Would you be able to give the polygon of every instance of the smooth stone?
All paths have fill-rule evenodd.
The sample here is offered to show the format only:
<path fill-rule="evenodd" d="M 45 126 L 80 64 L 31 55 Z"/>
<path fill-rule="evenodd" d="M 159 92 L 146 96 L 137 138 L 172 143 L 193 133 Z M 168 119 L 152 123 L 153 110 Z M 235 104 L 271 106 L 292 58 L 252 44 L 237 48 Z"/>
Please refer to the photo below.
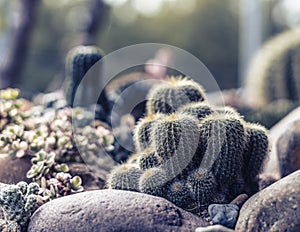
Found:
<path fill-rule="evenodd" d="M 268 159 L 264 166 L 264 170 L 262 175 L 271 177 L 276 180 L 280 179 L 282 176 L 280 171 L 279 158 L 278 160 L 277 149 L 277 145 L 276 145 L 278 140 L 285 132 L 291 125 L 293 123 L 297 120 L 300 119 L 300 107 L 298 107 L 290 113 L 274 126 L 270 129 L 269 134 L 269 138 L 271 142 L 271 151 Z"/>
<path fill-rule="evenodd" d="M 239 208 L 237 205 L 233 204 L 210 204 L 208 208 L 208 212 L 210 216 L 213 223 L 215 224 L 219 224 L 233 229 L 236 223 L 239 212 Z"/>
<path fill-rule="evenodd" d="M 277 153 L 279 161 L 279 165 L 281 173 L 283 177 L 288 175 L 293 172 L 300 169 L 300 120 L 296 120 L 298 121 L 293 122 L 279 138 L 276 145 Z"/>
<path fill-rule="evenodd" d="M 300 170 L 293 173 L 255 194 L 244 204 L 240 211 L 240 215 L 236 225 L 236 231 L 250 232 L 255 231 L 273 231 L 300 232 L 300 226 Z"/>
<path fill-rule="evenodd" d="M 234 232 L 234 230 L 228 228 L 221 225 L 214 225 L 212 226 L 204 227 L 200 227 L 195 230 L 195 232 Z"/>
<path fill-rule="evenodd" d="M 207 221 L 195 215 L 181 209 L 165 199 L 141 193 L 118 190 L 95 190 L 76 194 L 56 199 L 47 203 L 42 206 L 33 214 L 28 228 L 28 232 L 58 232 L 62 231 L 67 232 L 84 232 L 88 231 L 91 232 L 96 231 L 106 232 L 128 231 L 135 232 L 169 231 L 194 231 L 197 227 L 210 225 Z"/>
<path fill-rule="evenodd" d="M 26 174 L 31 167 L 31 157 L 27 156 L 26 156 L 22 158 L 11 159 L 10 157 L 5 155 L 6 156 L 0 156 L 0 182 L 7 184 L 16 184 L 20 181 L 24 181 L 29 183 L 30 181 L 27 177 L 26 179 Z"/>
<path fill-rule="evenodd" d="M 245 194 L 241 194 L 239 195 L 229 203 L 232 204 L 237 205 L 240 209 L 241 207 L 246 201 L 246 199 L 247 201 L 249 197 L 248 195 L 244 193 Z"/>

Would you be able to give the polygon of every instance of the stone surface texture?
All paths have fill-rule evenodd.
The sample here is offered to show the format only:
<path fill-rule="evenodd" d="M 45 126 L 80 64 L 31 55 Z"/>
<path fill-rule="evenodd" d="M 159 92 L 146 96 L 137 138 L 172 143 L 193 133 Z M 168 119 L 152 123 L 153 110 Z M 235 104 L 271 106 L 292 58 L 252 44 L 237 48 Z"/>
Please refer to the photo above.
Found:
<path fill-rule="evenodd" d="M 279 232 L 283 231 L 288 232 L 300 232 L 300 171 L 297 171 L 278 181 L 254 195 L 244 204 L 240 211 L 240 215 L 237 222 L 235 230 L 244 232 L 261 231 Z"/>
<path fill-rule="evenodd" d="M 120 190 L 97 190 L 77 194 L 57 199 L 47 203 L 38 209 L 33 215 L 30 222 L 28 232 L 58 232 L 62 231 L 67 232 L 87 232 L 85 231 L 94 232 L 114 232 L 127 231 L 134 232 L 174 231 L 194 232 L 197 227 L 210 225 L 204 219 L 187 212 L 177 207 L 165 199 L 140 193 Z"/>

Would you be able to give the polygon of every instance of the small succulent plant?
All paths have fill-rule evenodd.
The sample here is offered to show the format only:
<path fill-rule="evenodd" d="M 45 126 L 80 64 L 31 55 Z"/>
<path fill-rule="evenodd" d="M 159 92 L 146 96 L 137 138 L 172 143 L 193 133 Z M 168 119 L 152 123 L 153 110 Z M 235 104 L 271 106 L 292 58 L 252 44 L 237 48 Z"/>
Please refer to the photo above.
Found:
<path fill-rule="evenodd" d="M 0 131 L 0 154 L 9 155 L 12 159 L 17 158 L 21 158 L 25 156 L 32 157 L 31 161 L 32 165 L 27 173 L 27 177 L 40 185 L 42 190 L 40 194 L 45 201 L 70 194 L 83 191 L 82 182 L 80 176 L 70 176 L 69 171 L 68 162 L 78 162 L 89 161 L 89 159 L 96 160 L 99 153 L 104 150 L 110 152 L 114 147 L 114 136 L 107 126 L 103 123 L 93 118 L 93 114 L 86 109 L 80 108 L 48 108 L 46 109 L 42 106 L 33 106 L 26 108 L 22 105 L 25 100 L 18 98 L 19 90 L 15 89 L 0 90 L 0 102 L 1 106 L 0 113 L 1 126 Z M 72 118 L 76 123 L 76 135 L 73 131 Z M 84 151 L 85 156 L 81 156 L 80 151 Z M 16 113 L 9 113 L 11 111 Z"/>
<path fill-rule="evenodd" d="M 9 231 L 25 231 L 29 220 L 31 215 L 35 209 L 37 205 L 38 199 L 39 185 L 35 183 L 28 184 L 24 182 L 20 182 L 15 185 L 8 185 L 0 189 L 0 208 L 3 213 L 3 218 L 0 219 L 0 225 L 4 232 L 5 230 Z"/>
<path fill-rule="evenodd" d="M 40 189 L 39 195 L 40 195 L 43 202 L 68 195 L 81 192 L 84 190 L 82 186 L 82 181 L 80 177 L 76 176 L 72 177 L 69 173 L 59 172 L 54 177 L 47 180 L 45 177 L 42 177 L 40 183 L 41 188 Z"/>
<path fill-rule="evenodd" d="M 252 194 L 256 191 L 257 178 L 268 152 L 268 138 L 266 129 L 261 126 L 247 123 L 237 111 L 230 107 L 213 107 L 208 104 L 202 87 L 190 79 L 171 77 L 164 83 L 154 87 L 150 90 L 147 105 L 147 115 L 138 122 L 134 131 L 134 136 L 136 152 L 122 167 L 130 164 L 139 175 L 132 175 L 127 170 L 126 175 L 120 166 L 113 169 L 109 177 L 109 182 L 123 180 L 126 184 L 116 186 L 112 185 L 107 186 L 113 189 L 122 189 L 130 183 L 136 183 L 139 178 L 138 191 L 166 198 L 179 206 L 194 213 L 199 213 L 213 203 L 228 203 L 243 191 Z"/>

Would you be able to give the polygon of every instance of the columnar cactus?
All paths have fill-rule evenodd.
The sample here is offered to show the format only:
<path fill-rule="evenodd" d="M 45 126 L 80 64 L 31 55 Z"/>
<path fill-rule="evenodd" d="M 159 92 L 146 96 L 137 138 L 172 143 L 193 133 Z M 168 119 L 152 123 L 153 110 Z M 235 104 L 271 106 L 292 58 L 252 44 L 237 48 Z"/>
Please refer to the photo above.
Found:
<path fill-rule="evenodd" d="M 184 114 L 177 114 L 173 113 L 157 121 L 154 126 L 152 132 L 153 146 L 156 152 L 162 159 L 165 163 L 164 166 L 167 170 L 170 175 L 176 175 L 172 177 L 174 177 L 178 174 L 185 168 L 186 168 L 194 156 L 197 150 L 200 135 L 199 134 L 198 121 L 194 118 L 188 115 Z"/>
<path fill-rule="evenodd" d="M 181 107 L 189 103 L 194 102 L 200 102 L 206 100 L 206 97 L 203 88 L 198 84 L 192 80 L 188 78 L 176 77 L 172 77 L 164 81 L 159 85 L 152 88 L 149 92 L 148 97 L 147 96 L 148 101 L 146 105 L 147 111 L 148 114 L 152 114 L 160 112 L 161 113 L 168 114 L 177 111 Z"/>
<path fill-rule="evenodd" d="M 147 103 L 147 115 L 137 124 L 134 135 L 136 148 L 136 153 L 129 160 L 130 164 L 123 165 L 135 165 L 138 170 L 144 172 L 139 178 L 139 191 L 145 193 L 163 197 L 185 209 L 198 214 L 210 204 L 215 203 L 228 203 L 238 195 L 244 192 L 249 193 L 248 189 L 257 183 L 257 175 L 261 169 L 263 161 L 267 155 L 268 139 L 264 128 L 245 122 L 242 116 L 234 109 L 230 107 L 211 107 L 204 101 L 206 98 L 201 87 L 191 80 L 183 78 L 169 78 L 167 82 L 153 88 L 149 94 L 150 98 Z M 118 180 L 122 180 L 122 172 L 118 167 L 112 171 L 111 175 L 118 176 Z M 126 181 L 136 183 L 137 175 L 126 175 Z M 113 188 L 128 189 L 121 186 L 109 186 Z M 159 112 L 159 117 L 153 114 Z"/>
<path fill-rule="evenodd" d="M 246 123 L 246 131 L 248 139 L 248 143 L 246 145 L 246 150 L 243 155 L 244 163 L 242 170 L 243 170 L 243 176 L 249 189 L 250 193 L 254 193 L 254 192 L 258 191 L 257 179 L 267 155 L 269 149 L 269 145 L 267 132 L 264 127 L 257 124 Z"/>
<path fill-rule="evenodd" d="M 221 182 L 223 186 L 235 181 L 233 180 L 240 174 L 243 161 L 243 157 L 242 155 L 245 148 L 245 130 L 243 124 L 240 119 L 227 114 L 220 114 L 218 115 L 213 115 L 206 118 L 200 123 L 201 145 L 201 151 L 205 153 L 203 166 L 207 168 L 211 167 L 213 172 L 217 179 Z"/>
<path fill-rule="evenodd" d="M 251 103 L 256 106 L 265 106 L 274 101 L 281 99 L 287 99 L 299 103 L 300 99 L 300 77 L 299 73 L 300 51 L 299 45 L 300 45 L 300 29 L 293 29 L 280 34 L 267 42 L 264 46 L 258 53 L 251 65 L 249 71 L 246 81 L 246 90 L 247 96 L 256 96 L 246 100 L 253 101 Z"/>
<path fill-rule="evenodd" d="M 1 222 L 8 227 L 18 228 L 17 224 L 21 229 L 21 231 L 25 231 L 30 217 L 34 210 L 36 206 L 38 198 L 39 186 L 35 183 L 28 184 L 24 182 L 20 182 L 16 185 L 10 185 L 3 187 L 0 191 L 0 207 L 4 214 L 4 222 Z"/>
<path fill-rule="evenodd" d="M 89 102 L 88 96 L 91 96 L 92 100 L 94 95 L 96 97 L 100 94 L 100 96 L 97 103 L 101 106 L 103 111 L 107 113 L 110 109 L 109 103 L 104 90 L 101 93 L 101 95 L 99 92 L 101 88 L 101 81 L 100 72 L 94 73 L 95 77 L 91 80 L 81 83 L 85 74 L 90 70 L 93 65 L 103 57 L 103 53 L 102 50 L 95 46 L 77 46 L 70 51 L 67 56 L 66 67 L 65 97 L 69 106 L 73 106 L 75 94 L 79 86 L 83 86 L 80 90 L 80 104 L 86 104 L 84 103 L 93 104 L 97 102 Z M 105 116 L 100 114 L 99 117 L 103 121 Z"/>

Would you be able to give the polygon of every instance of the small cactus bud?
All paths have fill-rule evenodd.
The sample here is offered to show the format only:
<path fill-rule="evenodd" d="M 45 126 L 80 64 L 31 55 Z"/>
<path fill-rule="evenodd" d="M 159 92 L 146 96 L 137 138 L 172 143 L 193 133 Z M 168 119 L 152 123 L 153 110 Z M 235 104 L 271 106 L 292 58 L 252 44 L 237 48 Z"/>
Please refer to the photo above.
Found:
<path fill-rule="evenodd" d="M 113 169 L 110 174 L 108 178 L 107 184 L 108 188 L 112 189 L 129 190 L 134 191 L 138 191 L 139 187 L 138 188 L 139 179 L 142 173 L 142 172 L 136 165 L 126 164 L 122 164 Z"/>
<path fill-rule="evenodd" d="M 197 201 L 198 205 L 198 206 L 202 206 L 209 205 L 209 204 L 213 198 L 214 195 L 216 190 L 216 181 L 214 176 L 211 171 L 205 169 L 199 168 L 191 172 L 187 178 L 187 185 L 190 189 L 192 194 L 192 197 Z"/>
<path fill-rule="evenodd" d="M 147 169 L 141 176 L 139 182 L 139 190 L 144 193 L 157 196 L 164 196 L 165 192 L 165 187 L 167 183 L 167 175 L 165 171 L 163 169 L 159 168 L 150 168 L 152 169 Z"/>

